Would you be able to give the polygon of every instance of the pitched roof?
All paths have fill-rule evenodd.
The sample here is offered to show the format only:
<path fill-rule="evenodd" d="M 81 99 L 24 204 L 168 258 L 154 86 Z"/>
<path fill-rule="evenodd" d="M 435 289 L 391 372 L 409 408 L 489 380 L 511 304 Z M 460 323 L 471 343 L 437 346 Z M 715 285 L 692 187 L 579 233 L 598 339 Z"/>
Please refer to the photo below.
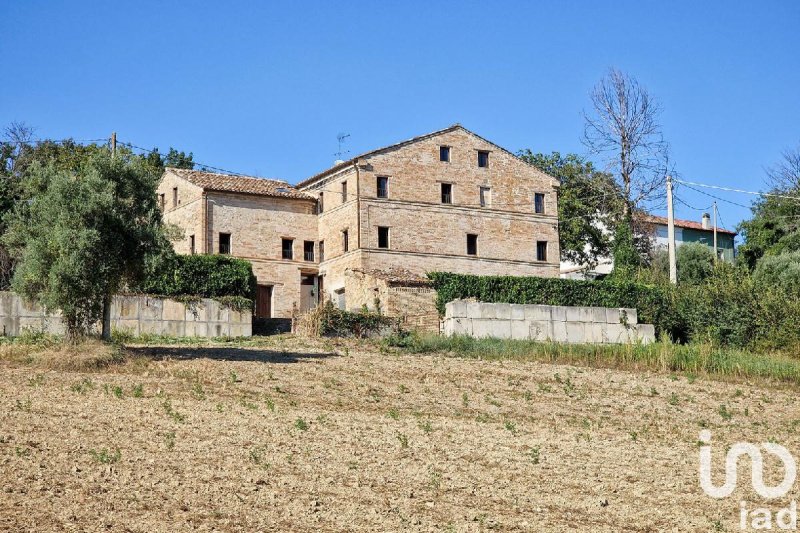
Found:
<path fill-rule="evenodd" d="M 703 228 L 702 224 L 698 222 L 680 219 L 675 219 L 674 223 L 676 227 L 704 231 L 713 232 L 713 228 Z M 664 225 L 668 225 L 668 219 L 664 217 L 652 215 L 644 215 L 642 220 L 653 224 Z M 736 231 L 733 231 L 718 227 L 716 232 L 733 235 L 737 235 Z"/>
<path fill-rule="evenodd" d="M 428 138 L 459 129 L 481 140 L 518 159 L 525 164 L 534 168 L 538 171 L 554 180 L 558 186 L 560 183 L 558 179 L 549 175 L 537 167 L 520 158 L 512 152 L 480 136 L 464 127 L 461 124 L 457 123 L 446 128 L 411 138 L 403 141 L 365 152 L 346 161 L 340 163 L 298 183 L 296 187 L 301 188 L 312 183 L 318 179 L 353 165 L 358 159 L 370 156 L 384 151 L 396 149 Z"/>
<path fill-rule="evenodd" d="M 224 174 L 202 171 L 169 167 L 166 170 L 206 190 L 276 197 L 315 200 L 313 196 L 299 191 L 284 181 L 271 179 L 246 176 Z"/>

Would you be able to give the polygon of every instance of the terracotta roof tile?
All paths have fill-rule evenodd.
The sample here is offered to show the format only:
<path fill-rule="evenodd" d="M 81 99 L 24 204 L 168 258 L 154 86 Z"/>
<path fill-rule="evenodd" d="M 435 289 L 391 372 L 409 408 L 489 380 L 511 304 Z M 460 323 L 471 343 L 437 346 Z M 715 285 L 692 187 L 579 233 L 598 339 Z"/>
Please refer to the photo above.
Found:
<path fill-rule="evenodd" d="M 674 223 L 676 227 L 712 232 L 714 228 L 703 228 L 701 223 L 698 222 L 680 219 L 675 219 Z M 664 217 L 652 215 L 646 215 L 642 217 L 643 221 L 654 224 L 664 225 L 668 225 L 668 219 Z M 733 235 L 738 235 L 735 231 L 728 230 L 718 226 L 717 232 Z"/>
<path fill-rule="evenodd" d="M 223 174 L 189 169 L 167 168 L 166 170 L 204 189 L 209 190 L 276 197 L 315 200 L 314 197 L 298 190 L 284 181 L 271 179 Z"/>

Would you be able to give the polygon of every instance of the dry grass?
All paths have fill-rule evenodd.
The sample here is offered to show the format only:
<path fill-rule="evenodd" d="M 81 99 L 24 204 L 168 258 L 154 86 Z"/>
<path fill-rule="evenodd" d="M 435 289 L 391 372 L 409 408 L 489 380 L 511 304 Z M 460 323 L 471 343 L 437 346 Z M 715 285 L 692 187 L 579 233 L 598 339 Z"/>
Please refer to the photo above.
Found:
<path fill-rule="evenodd" d="M 0 530 L 225 531 L 372 531 L 376 530 L 453 531 L 693 531 L 738 530 L 738 499 L 763 504 L 743 483 L 730 500 L 712 500 L 702 494 L 697 479 L 697 439 L 700 428 L 710 428 L 720 453 L 730 442 L 774 440 L 793 451 L 800 449 L 800 417 L 795 389 L 744 380 L 722 383 L 692 375 L 585 368 L 526 360 L 488 360 L 379 352 L 374 345 L 352 341 L 307 341 L 286 336 L 240 343 L 128 347 L 122 359 L 91 343 L 82 354 L 49 347 L 25 354 L 0 349 Z"/>

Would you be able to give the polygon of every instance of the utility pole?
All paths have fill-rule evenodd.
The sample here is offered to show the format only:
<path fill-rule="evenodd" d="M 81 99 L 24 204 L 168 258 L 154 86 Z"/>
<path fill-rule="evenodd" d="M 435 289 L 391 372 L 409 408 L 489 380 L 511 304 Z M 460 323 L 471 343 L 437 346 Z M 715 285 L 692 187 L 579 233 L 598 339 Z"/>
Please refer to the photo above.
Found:
<path fill-rule="evenodd" d="M 108 293 L 103 300 L 103 311 L 101 335 L 102 339 L 106 341 L 111 341 L 111 318 L 112 296 Z M 116 149 L 117 141 L 116 132 L 112 132 L 110 140 L 110 146 L 112 158 L 116 158 Z"/>
<path fill-rule="evenodd" d="M 718 257 L 717 231 L 717 203 L 715 200 L 713 203 L 713 236 L 714 260 L 716 264 Z"/>
<path fill-rule="evenodd" d="M 676 261 L 675 238 L 674 218 L 673 199 L 673 190 L 672 177 L 668 175 L 666 178 L 667 190 L 668 231 L 668 247 L 670 283 L 677 284 L 677 270 Z"/>

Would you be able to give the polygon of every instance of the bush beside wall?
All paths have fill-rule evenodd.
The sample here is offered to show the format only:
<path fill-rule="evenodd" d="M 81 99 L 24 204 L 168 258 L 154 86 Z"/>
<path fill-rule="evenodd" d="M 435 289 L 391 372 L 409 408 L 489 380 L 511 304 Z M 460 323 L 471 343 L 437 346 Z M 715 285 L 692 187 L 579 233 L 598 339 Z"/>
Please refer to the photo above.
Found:
<path fill-rule="evenodd" d="M 251 265 L 248 261 L 224 255 L 172 255 L 162 259 L 148 270 L 144 280 L 135 290 L 143 293 L 167 296 L 196 296 L 208 298 L 242 298 L 250 300 L 254 299 L 256 284 Z"/>

